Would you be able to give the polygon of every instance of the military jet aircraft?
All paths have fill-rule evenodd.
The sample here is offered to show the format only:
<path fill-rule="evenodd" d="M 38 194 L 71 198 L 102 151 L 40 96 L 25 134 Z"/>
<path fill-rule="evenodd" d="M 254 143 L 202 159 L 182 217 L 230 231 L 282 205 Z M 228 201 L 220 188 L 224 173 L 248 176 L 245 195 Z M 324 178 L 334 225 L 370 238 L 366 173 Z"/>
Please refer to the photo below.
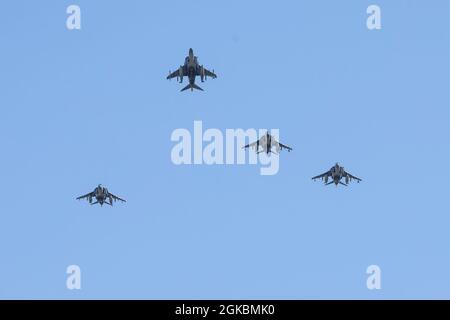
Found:
<path fill-rule="evenodd" d="M 188 76 L 189 84 L 181 90 L 182 92 L 190 88 L 192 92 L 194 88 L 195 89 L 203 91 L 203 89 L 197 85 L 195 83 L 196 76 L 200 76 L 202 83 L 209 77 L 215 78 L 217 77 L 215 73 L 208 70 L 198 63 L 197 56 L 194 56 L 193 50 L 191 47 L 189 50 L 189 55 L 185 59 L 184 65 L 180 66 L 178 70 L 173 72 L 169 72 L 167 79 L 171 79 L 176 77 L 181 84 L 183 81 L 183 76 Z"/>
<path fill-rule="evenodd" d="M 343 184 L 341 185 L 347 186 L 350 181 L 355 180 L 359 183 L 361 181 L 362 181 L 360 178 L 356 177 L 345 171 L 344 167 L 340 166 L 337 162 L 330 170 L 320 175 L 313 177 L 312 180 L 320 179 L 324 180 L 325 185 L 328 185 L 333 183 L 337 186 L 339 184 Z M 340 181 L 344 178 L 345 179 L 345 183 L 344 183 Z M 327 182 L 330 177 L 333 181 Z"/>
<path fill-rule="evenodd" d="M 271 150 L 274 146 L 277 154 L 283 149 L 285 149 L 289 152 L 293 149 L 279 142 L 271 135 L 268 132 L 258 140 L 257 141 L 247 145 L 242 148 L 254 148 L 257 154 L 262 152 L 266 152 L 267 153 L 265 154 L 276 153 Z M 261 146 L 261 151 L 260 149 Z"/>
<path fill-rule="evenodd" d="M 121 198 L 114 195 L 108 191 L 108 189 L 99 184 L 93 191 L 85 195 L 75 198 L 78 200 L 86 198 L 92 206 L 93 205 L 99 203 L 102 207 L 104 203 L 108 204 L 112 206 L 113 205 L 113 201 L 117 201 L 118 200 L 123 202 L 127 201 Z M 96 200 L 95 202 L 91 202 L 94 197 Z"/>

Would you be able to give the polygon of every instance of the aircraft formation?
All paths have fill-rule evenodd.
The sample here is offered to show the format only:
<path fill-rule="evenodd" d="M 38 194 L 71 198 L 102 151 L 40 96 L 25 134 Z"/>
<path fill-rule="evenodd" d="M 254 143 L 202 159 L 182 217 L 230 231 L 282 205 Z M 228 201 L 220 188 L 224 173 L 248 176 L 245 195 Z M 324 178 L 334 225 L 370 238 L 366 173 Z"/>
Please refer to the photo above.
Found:
<path fill-rule="evenodd" d="M 215 79 L 217 76 L 214 71 L 210 71 L 200 64 L 191 47 L 188 54 L 185 58 L 184 63 L 174 72 L 169 71 L 168 80 L 176 78 L 179 83 L 183 83 L 183 78 L 187 77 L 189 83 L 179 91 L 185 91 L 189 89 L 191 91 L 195 90 L 205 91 L 195 83 L 196 78 L 200 77 L 201 82 L 206 81 L 208 77 Z M 312 180 L 322 179 L 325 185 L 335 184 L 336 186 L 340 185 L 347 186 L 353 179 L 359 183 L 361 179 L 347 172 L 343 167 L 337 163 L 325 173 L 312 177 Z M 294 149 L 276 140 L 277 139 L 268 132 L 258 140 L 242 147 L 245 149 L 252 148 L 258 154 L 263 152 L 269 155 L 272 153 L 279 154 L 281 150 L 285 149 L 289 152 Z M 99 184 L 92 192 L 76 198 L 77 200 L 86 199 L 91 205 L 98 204 L 102 207 L 104 203 L 112 206 L 115 201 L 127 202 L 125 200 L 109 192 L 108 189 Z M 341 182 L 343 178 L 345 182 Z"/>

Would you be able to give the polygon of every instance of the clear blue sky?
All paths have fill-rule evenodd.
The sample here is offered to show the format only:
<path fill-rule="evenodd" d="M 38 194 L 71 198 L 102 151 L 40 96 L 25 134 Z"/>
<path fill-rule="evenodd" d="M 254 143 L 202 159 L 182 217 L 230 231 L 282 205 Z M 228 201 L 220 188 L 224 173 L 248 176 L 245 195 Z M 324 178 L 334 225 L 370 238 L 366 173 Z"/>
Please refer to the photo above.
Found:
<path fill-rule="evenodd" d="M 2 2 L 0 20 L 0 150 L 0 298 L 249 299 L 355 298 L 359 299 L 400 298 L 450 298 L 449 137 L 450 7 L 449 1 L 267 1 L 21 1 Z M 276 176 L 260 176 L 258 166 L 174 166 L 170 159 L 172 130 L 179 128 L 192 129 L 194 120 L 202 120 L 205 128 L 279 128 L 282 141 L 295 149 L 292 153 L 281 153 L 280 170 Z M 191 46 L 202 64 L 218 73 L 218 78 L 202 84 L 205 92 L 179 92 L 183 85 L 165 80 L 167 73 L 181 64 Z M 338 162 L 365 181 L 345 187 L 325 186 L 310 179 Z M 91 206 L 74 198 L 92 190 L 100 182 L 129 202 L 111 207 Z M 366 27 L 366 7 L 374 2 L 382 8 L 382 31 L 369 31 Z M 82 9 L 82 31 L 66 30 L 66 7 L 77 3 Z M 66 266 L 78 264 L 82 271 L 82 291 L 66 289 Z M 382 269 L 382 290 L 366 289 L 366 268 L 373 263 Z"/>

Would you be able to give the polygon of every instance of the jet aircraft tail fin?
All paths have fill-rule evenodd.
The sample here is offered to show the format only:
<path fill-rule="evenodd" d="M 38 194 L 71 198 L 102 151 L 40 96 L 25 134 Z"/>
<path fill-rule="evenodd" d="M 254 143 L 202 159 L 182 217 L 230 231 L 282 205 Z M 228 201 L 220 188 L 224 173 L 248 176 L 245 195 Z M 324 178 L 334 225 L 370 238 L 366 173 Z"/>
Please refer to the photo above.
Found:
<path fill-rule="evenodd" d="M 196 90 L 204 91 L 203 89 L 194 83 L 192 84 L 189 83 L 189 84 L 182 89 L 180 90 L 183 91 L 184 91 L 188 89 L 192 89 L 190 90 L 193 91 L 193 89 L 198 89 Z"/>

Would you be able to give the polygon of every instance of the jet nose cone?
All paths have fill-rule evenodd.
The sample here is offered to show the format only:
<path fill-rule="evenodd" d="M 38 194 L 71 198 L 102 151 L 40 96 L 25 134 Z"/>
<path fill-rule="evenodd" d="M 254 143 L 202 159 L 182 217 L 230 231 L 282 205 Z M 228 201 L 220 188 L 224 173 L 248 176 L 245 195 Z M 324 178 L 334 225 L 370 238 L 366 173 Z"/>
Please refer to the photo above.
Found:
<path fill-rule="evenodd" d="M 189 50 L 190 55 L 191 54 L 193 53 L 193 49 L 191 47 Z"/>

